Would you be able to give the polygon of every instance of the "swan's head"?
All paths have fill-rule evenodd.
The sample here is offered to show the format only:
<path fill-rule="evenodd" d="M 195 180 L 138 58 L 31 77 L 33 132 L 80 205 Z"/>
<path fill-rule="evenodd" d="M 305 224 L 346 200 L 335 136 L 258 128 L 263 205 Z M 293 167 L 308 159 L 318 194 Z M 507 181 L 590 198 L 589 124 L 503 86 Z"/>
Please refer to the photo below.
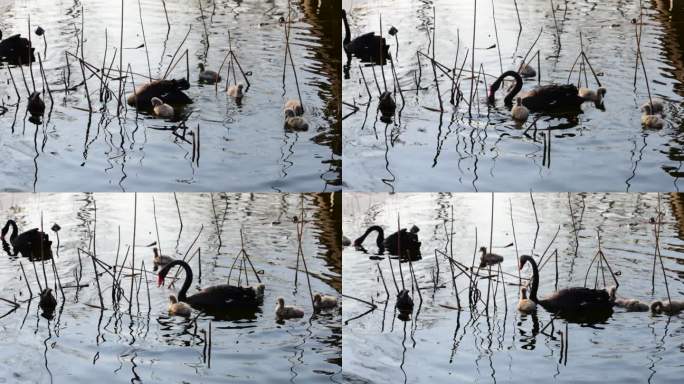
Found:
<path fill-rule="evenodd" d="M 479 249 L 483 254 L 487 252 L 487 248 L 485 246 L 481 246 L 483 247 L 479 247 L 481 248 Z"/>
<path fill-rule="evenodd" d="M 419 227 L 418 227 L 415 225 L 413 225 L 410 230 L 410 232 L 415 234 L 419 232 Z"/>
<path fill-rule="evenodd" d="M 156 97 L 153 97 L 151 100 L 151 104 L 156 107 L 157 106 L 159 106 L 163 104 L 163 101 L 160 99 Z M 156 248 L 155 249 L 156 251 Z M 156 252 L 155 253 L 156 255 Z"/>
<path fill-rule="evenodd" d="M 159 287 L 163 286 L 164 282 L 169 270 L 170 270 L 169 264 L 167 264 L 160 272 L 159 270 L 157 283 L 158 287 Z"/>
<path fill-rule="evenodd" d="M 175 295 L 170 295 L 169 298 L 169 300 L 172 304 L 176 304 L 178 301 Z"/>
<path fill-rule="evenodd" d="M 662 310 L 663 306 L 662 302 L 660 301 L 655 301 L 651 304 L 650 308 L 652 312 L 659 312 Z"/>

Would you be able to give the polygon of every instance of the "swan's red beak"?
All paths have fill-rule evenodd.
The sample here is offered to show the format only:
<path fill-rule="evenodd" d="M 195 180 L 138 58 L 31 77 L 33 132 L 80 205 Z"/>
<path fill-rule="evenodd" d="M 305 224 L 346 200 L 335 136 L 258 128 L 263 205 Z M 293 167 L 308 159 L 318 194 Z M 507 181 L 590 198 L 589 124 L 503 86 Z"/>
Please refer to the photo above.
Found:
<path fill-rule="evenodd" d="M 162 275 L 158 275 L 158 277 L 157 286 L 160 287 L 164 284 L 164 277 Z"/>

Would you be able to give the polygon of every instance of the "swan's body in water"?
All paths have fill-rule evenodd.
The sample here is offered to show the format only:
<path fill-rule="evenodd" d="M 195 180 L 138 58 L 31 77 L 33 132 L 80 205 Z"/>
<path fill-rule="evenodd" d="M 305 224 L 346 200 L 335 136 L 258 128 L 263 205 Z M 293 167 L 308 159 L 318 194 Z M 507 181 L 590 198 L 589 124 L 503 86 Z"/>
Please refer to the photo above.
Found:
<path fill-rule="evenodd" d="M 649 305 L 636 299 L 623 299 L 625 298 L 618 299 L 616 296 L 617 286 L 613 286 L 608 289 L 610 300 L 613 301 L 615 306 L 623 308 L 628 312 L 644 312 L 649 310 Z"/>
<path fill-rule="evenodd" d="M 307 120 L 300 116 L 296 116 L 294 110 L 290 109 L 285 109 L 285 128 L 294 131 L 306 131 L 309 127 Z"/>
<path fill-rule="evenodd" d="M 378 108 L 383 116 L 393 116 L 396 109 L 396 103 L 393 98 L 391 92 L 385 91 L 380 96 L 379 101 Z"/>
<path fill-rule="evenodd" d="M 521 296 L 518 303 L 517 308 L 520 312 L 527 313 L 532 312 L 536 310 L 536 303 L 533 301 L 527 298 L 527 287 L 523 286 L 520 290 Z"/>
<path fill-rule="evenodd" d="M 178 301 L 175 295 L 170 295 L 169 298 L 170 304 L 169 302 L 168 310 L 169 314 L 174 315 L 187 317 L 191 315 L 192 311 L 191 307 L 186 303 Z"/>
<path fill-rule="evenodd" d="M 314 296 L 313 301 L 314 308 L 317 310 L 336 308 L 338 303 L 337 297 L 326 295 L 322 295 L 317 292 Z"/>
<path fill-rule="evenodd" d="M 286 102 L 284 106 L 283 111 L 287 117 L 288 111 L 289 110 L 294 111 L 294 115 L 299 116 L 303 115 L 304 111 L 302 106 L 300 102 L 299 101 L 294 99 L 291 99 Z"/>
<path fill-rule="evenodd" d="M 398 293 L 397 298 L 396 306 L 399 311 L 404 312 L 408 312 L 412 311 L 414 303 L 412 299 L 408 290 L 404 289 Z"/>
<path fill-rule="evenodd" d="M 174 79 L 170 80 L 156 80 L 137 86 L 132 94 L 127 95 L 127 103 L 131 106 L 135 106 L 139 109 L 152 109 L 152 98 L 159 98 L 165 103 L 178 105 L 185 104 L 191 104 L 193 101 L 182 91 L 189 89 L 190 85 L 188 81 L 184 78 L 178 80 Z"/>
<path fill-rule="evenodd" d="M 529 111 L 526 107 L 522 105 L 522 98 L 517 96 L 516 101 L 516 105 L 512 108 L 511 112 L 513 119 L 514 119 L 519 122 L 525 122 L 527 119 L 529 115 Z"/>
<path fill-rule="evenodd" d="M 373 62 L 379 65 L 384 65 L 389 57 L 389 45 L 386 44 L 386 39 L 374 33 L 375 32 L 370 32 L 351 39 L 351 34 L 345 10 L 343 8 L 342 13 L 342 18 L 345 29 L 345 36 L 343 42 L 344 49 L 347 54 L 357 56 L 362 62 Z"/>
<path fill-rule="evenodd" d="M 154 255 L 153 258 L 154 271 L 156 272 L 159 268 L 162 268 L 168 264 L 175 260 L 174 258 L 166 255 L 161 255 L 158 248 L 154 247 L 153 250 Z"/>
<path fill-rule="evenodd" d="M 499 255 L 491 253 L 487 253 L 487 248 L 483 246 L 480 248 L 481 256 L 479 267 L 482 268 L 495 265 L 500 263 L 503 261 L 503 257 Z"/>
<path fill-rule="evenodd" d="M 523 105 L 531 110 L 543 111 L 544 110 L 553 110 L 563 108 L 579 108 L 585 100 L 579 96 L 577 87 L 571 84 L 565 84 L 561 85 L 555 84 L 534 87 L 531 91 L 520 93 L 519 97 L 521 97 Z M 507 106 L 512 105 L 513 98 L 521 91 L 523 83 L 522 77 L 516 71 L 506 71 L 495 82 L 490 85 L 488 96 L 489 103 L 494 103 L 495 99 L 495 94 L 506 77 L 513 77 L 516 83 L 513 89 L 505 96 L 504 101 Z"/>
<path fill-rule="evenodd" d="M 596 91 L 590 90 L 592 89 L 581 87 L 578 91 L 579 96 L 585 100 L 585 101 L 589 101 L 593 102 L 597 105 L 601 105 L 607 91 L 605 87 L 599 87 Z"/>
<path fill-rule="evenodd" d="M 49 313 L 53 312 L 56 307 L 57 303 L 56 299 L 52 293 L 52 289 L 46 287 L 40 294 L 39 306 L 45 313 Z"/>
<path fill-rule="evenodd" d="M 207 70 L 205 69 L 205 65 L 203 63 L 199 63 L 200 72 L 199 77 L 200 82 L 211 84 L 221 81 L 221 76 L 216 72 L 211 70 Z"/>
<path fill-rule="evenodd" d="M 653 113 L 654 114 L 662 114 L 664 110 L 664 103 L 661 99 L 653 98 L 651 101 L 647 100 L 640 106 L 640 108 L 642 112 L 646 112 L 646 108 L 649 108 L 649 114 Z"/>
<path fill-rule="evenodd" d="M 684 311 L 684 301 L 673 301 L 669 302 L 666 300 L 661 301 L 655 301 L 651 304 L 650 308 L 653 313 L 664 313 L 670 315 L 674 315 L 680 312 Z"/>
<path fill-rule="evenodd" d="M 284 302 L 284 298 L 280 297 L 277 299 L 277 303 L 275 313 L 277 319 L 280 320 L 296 318 L 303 318 L 304 314 L 303 310 L 293 306 L 286 306 Z"/>
<path fill-rule="evenodd" d="M 16 34 L 11 36 L 6 39 L 2 40 L 2 33 L 0 30 L 0 61 L 5 61 L 11 64 L 17 65 L 22 64 L 28 64 L 31 62 L 35 61 L 34 49 L 31 45 L 31 42 L 26 38 L 22 38 L 20 34 Z"/>
<path fill-rule="evenodd" d="M 26 257 L 32 260 L 48 260 L 52 258 L 51 242 L 48 235 L 37 228 L 34 228 L 20 234 L 18 234 L 18 229 L 15 220 L 8 220 L 1 233 L 0 238 L 6 251 L 13 257 L 20 253 L 22 257 Z M 11 226 L 10 243 L 13 248 L 13 252 L 10 251 L 5 238 Z"/>
<path fill-rule="evenodd" d="M 664 128 L 665 122 L 660 116 L 656 114 L 652 114 L 650 105 L 646 103 L 642 108 L 644 111 L 641 117 L 641 121 L 643 126 L 649 128 L 655 129 L 659 129 Z"/>
<path fill-rule="evenodd" d="M 174 109 L 170 105 L 166 104 L 160 99 L 156 97 L 154 97 L 150 100 L 153 107 L 154 116 L 155 115 L 159 117 L 170 118 L 174 116 Z"/>
<path fill-rule="evenodd" d="M 520 258 L 520 271 L 528 261 L 532 265 L 533 275 L 530 290 L 530 299 L 541 306 L 548 311 L 554 313 L 560 313 L 572 315 L 582 312 L 608 310 L 612 309 L 613 303 L 608 292 L 603 289 L 593 289 L 582 287 L 574 287 L 562 289 L 555 292 L 543 299 L 538 299 L 537 294 L 539 282 L 538 268 L 534 259 L 526 254 Z"/>
<path fill-rule="evenodd" d="M 420 249 L 421 243 L 418 238 L 419 228 L 414 225 L 408 232 L 406 228 L 402 228 L 399 232 L 395 232 L 384 239 L 384 230 L 379 226 L 375 225 L 368 228 L 365 233 L 354 241 L 354 246 L 361 247 L 366 237 L 374 231 L 378 232 L 376 243 L 381 254 L 386 250 L 392 255 L 398 255 L 402 257 L 409 256 L 413 260 L 421 259 L 421 253 Z M 399 255 L 399 247 L 401 250 L 402 255 Z"/>
<path fill-rule="evenodd" d="M 32 92 L 28 100 L 28 109 L 29 113 L 33 116 L 43 116 L 45 109 L 45 105 L 44 101 L 40 98 L 40 92 Z"/>
<path fill-rule="evenodd" d="M 229 86 L 227 93 L 228 95 L 237 99 L 241 99 L 244 95 L 243 88 L 244 88 L 243 84 L 237 84 Z"/>
<path fill-rule="evenodd" d="M 163 285 L 166 276 L 171 268 L 175 266 L 180 266 L 185 270 L 186 278 L 178 294 L 178 301 L 185 302 L 195 309 L 208 312 L 219 311 L 223 311 L 233 309 L 251 309 L 259 307 L 263 301 L 264 285 L 262 284 L 256 287 L 243 287 L 226 284 L 208 287 L 195 294 L 190 296 L 186 296 L 187 291 L 191 285 L 193 276 L 190 266 L 185 262 L 181 260 L 174 260 L 161 269 L 158 274 L 158 286 Z"/>

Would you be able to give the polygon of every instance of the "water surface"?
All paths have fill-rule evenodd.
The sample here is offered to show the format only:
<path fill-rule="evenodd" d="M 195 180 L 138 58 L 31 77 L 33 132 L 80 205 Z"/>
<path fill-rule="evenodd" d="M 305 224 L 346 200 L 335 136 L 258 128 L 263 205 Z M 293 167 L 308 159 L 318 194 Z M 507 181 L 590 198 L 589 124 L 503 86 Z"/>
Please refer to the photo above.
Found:
<path fill-rule="evenodd" d="M 56 222 L 61 226 L 59 248 L 54 247 L 55 263 L 65 295 L 58 294 L 58 307 L 52 321 L 42 317 L 37 298 L 30 301 L 20 265 L 24 266 L 34 294 L 39 291 L 33 267 L 25 258 L 0 257 L 0 298 L 18 301 L 21 306 L 15 310 L 8 303 L 0 302 L 0 382 L 72 382 L 99 381 L 224 383 L 229 382 L 318 382 L 339 381 L 341 366 L 341 327 L 339 310 L 313 316 L 304 272 L 299 274 L 298 289 L 294 285 L 297 249 L 296 225 L 292 218 L 300 213 L 300 196 L 282 194 L 177 194 L 183 225 L 181 230 L 174 194 L 138 194 L 136 240 L 133 248 L 134 194 L 19 194 L 0 194 L 0 217 L 17 219 L 21 231 L 40 225 L 41 212 L 46 229 Z M 96 256 L 109 265 L 115 264 L 119 249 L 119 266 L 130 249 L 125 265 L 130 266 L 134 248 L 136 269 L 144 261 L 147 271 L 151 270 L 152 249 L 148 246 L 156 242 L 163 253 L 178 258 L 201 249 L 201 254 L 189 261 L 195 275 L 189 293 L 195 292 L 197 288 L 226 283 L 231 264 L 240 249 L 240 228 L 244 231 L 245 248 L 266 287 L 263 306 L 255 315 L 224 320 L 196 313 L 197 322 L 167 314 L 168 297 L 180 288 L 157 288 L 155 275 L 150 272 L 145 279 L 136 279 L 130 314 L 127 299 L 121 299 L 118 309 L 111 304 L 112 278 L 98 265 L 106 310 L 101 310 L 92 261 L 83 252 L 80 264 L 77 249 L 93 249 L 90 234 L 96 226 Z M 341 272 L 339 226 L 341 195 L 305 195 L 304 202 L 307 220 L 302 242 L 313 291 L 334 295 L 341 290 Z M 306 311 L 303 319 L 277 323 L 273 312 L 278 295 Z M 122 279 L 126 297 L 130 295 L 130 274 L 125 270 Z M 50 287 L 55 282 L 49 261 L 45 264 Z M 241 275 L 242 284 L 255 284 L 254 274 L 250 272 L 248 281 Z M 209 332 L 211 322 L 211 353 L 203 331 Z M 82 270 L 81 289 L 73 288 Z M 36 263 L 37 274 L 43 279 L 41 263 Z M 57 239 L 53 231 L 48 232 L 56 247 Z M 159 232 L 158 239 L 154 218 L 155 207 Z M 237 283 L 236 269 L 232 274 L 231 283 Z"/>
<path fill-rule="evenodd" d="M 587 269 L 598 248 L 597 231 L 601 238 L 601 247 L 620 284 L 618 296 L 649 302 L 667 297 L 660 264 L 656 276 L 655 293 L 650 292 L 655 239 L 649 217 L 654 217 L 658 202 L 657 194 L 571 194 L 533 194 L 540 230 L 529 194 L 495 194 L 492 252 L 502 255 L 506 286 L 499 285 L 496 300 L 491 286 L 489 312 L 481 302 L 476 315 L 468 309 L 467 279 L 460 275 L 456 282 L 464 309 L 457 312 L 449 266 L 443 256 L 435 257 L 435 250 L 444 250 L 453 206 L 453 259 L 470 267 L 476 247 L 490 245 L 491 194 L 381 194 L 345 193 L 343 232 L 353 240 L 370 224 L 379 224 L 389 231 L 396 227 L 398 213 L 403 226 L 418 225 L 423 259 L 413 264 L 424 302 L 413 292 L 415 306 L 410 321 L 400 321 L 394 309 L 394 288 L 388 261 L 369 259 L 376 251 L 367 240 L 368 254 L 347 246 L 343 252 L 344 293 L 377 304 L 378 308 L 360 317 L 370 307 L 356 300 L 345 298 L 343 314 L 343 355 L 345 376 L 352 382 L 405 382 L 409 383 L 458 382 L 556 382 L 579 383 L 600 381 L 614 383 L 635 382 L 674 383 L 682 380 L 683 315 L 670 317 L 642 312 L 629 313 L 617 308 L 607 320 L 595 324 L 569 323 L 561 319 L 551 322 L 552 316 L 540 307 L 534 315 L 521 315 L 515 308 L 519 295 L 515 244 L 520 254 L 534 254 L 537 261 L 542 254 L 558 250 L 558 288 L 583 285 Z M 660 240 L 662 258 L 671 296 L 680 300 L 684 297 L 684 237 L 681 196 L 661 195 L 661 208 L 664 214 Z M 540 272 L 540 297 L 555 290 L 555 265 L 553 257 Z M 599 287 L 613 284 L 605 264 L 597 282 Z M 593 287 L 596 281 L 596 269 L 592 268 L 586 285 Z M 382 272 L 391 294 L 388 302 L 378 267 Z M 487 280 L 480 280 L 479 288 L 486 301 Z M 407 263 L 402 263 L 406 284 L 410 288 Z M 572 207 L 578 242 L 574 234 L 569 203 Z M 531 269 L 527 266 L 522 273 L 523 278 L 531 276 Z M 515 225 L 515 239 L 511 222 L 512 213 Z M 397 262 L 392 262 L 398 280 Z M 438 275 L 436 291 L 433 275 Z"/>
<path fill-rule="evenodd" d="M 32 124 L 26 117 L 26 92 L 19 67 L 10 67 L 23 99 L 18 103 L 6 65 L 0 66 L 0 96 L 8 110 L 0 117 L 3 189 L 25 191 L 314 191 L 338 190 L 341 182 L 341 155 L 339 114 L 339 4 L 333 1 L 320 4 L 309 2 L 293 3 L 290 41 L 302 99 L 310 126 L 306 132 L 289 132 L 283 129 L 282 107 L 287 99 L 298 98 L 298 91 L 289 61 L 284 81 L 285 39 L 283 18 L 287 18 L 287 1 L 227 1 L 127 0 L 123 2 L 123 68 L 130 63 L 137 86 L 149 77 L 162 78 L 187 32 L 191 30 L 176 59 L 187 49 L 191 88 L 186 92 L 194 101 L 176 120 L 185 120 L 186 131 L 171 129 L 180 127 L 180 122 L 152 118 L 128 108 L 126 113 L 117 115 L 117 100 L 111 97 L 104 110 L 99 98 L 100 80 L 86 70 L 93 109 L 90 115 L 81 69 L 72 56 L 67 64 L 65 51 L 81 55 L 96 68 L 113 66 L 110 77 L 118 78 L 121 18 L 121 2 L 94 0 L 69 2 L 53 1 L 16 2 L 1 0 L 0 5 L 0 27 L 5 37 L 15 33 L 27 35 L 29 14 L 33 28 L 38 25 L 45 29 L 47 45 L 34 33 L 33 44 L 42 57 L 49 86 L 53 92 L 54 106 L 46 99 L 48 111 L 41 124 Z M 198 83 L 198 63 L 205 63 L 208 69 L 218 70 L 229 50 L 228 32 L 233 49 L 251 84 L 240 106 L 225 94 L 225 82 L 217 88 Z M 192 137 L 188 133 L 200 126 L 199 157 L 193 161 Z M 186 78 L 186 61 L 183 57 L 167 78 Z M 33 69 L 38 91 L 43 88 L 36 62 Z M 65 96 L 63 72 L 72 90 Z M 113 79 L 108 86 L 117 93 L 120 84 Z M 32 88 L 29 70 L 24 66 L 28 87 Z M 129 79 L 124 87 L 128 94 L 134 87 Z M 221 74 L 226 80 L 227 62 Z M 238 70 L 237 81 L 245 83 Z M 82 34 L 84 38 L 83 46 L 78 42 Z"/>
<path fill-rule="evenodd" d="M 630 21 L 639 17 L 639 1 L 554 1 L 556 22 L 549 0 L 517 1 L 522 28 L 520 29 L 514 1 L 477 1 L 477 24 L 475 36 L 475 69 L 482 67 L 487 76 L 481 77 L 472 108 L 462 101 L 457 108 L 450 104 L 450 81 L 438 70 L 439 88 L 444 104 L 444 113 L 435 112 L 439 105 L 433 70 L 428 60 L 422 56 L 418 66 L 417 51 L 432 55 L 451 70 L 456 60 L 456 76 L 463 65 L 460 87 L 468 101 L 470 95 L 474 1 L 345 1 L 342 6 L 348 11 L 352 37 L 371 31 L 378 33 L 380 15 L 405 101 L 397 94 L 398 111 L 391 124 L 383 123 L 376 115 L 378 93 L 371 66 L 363 65 L 363 71 L 373 97 L 369 103 L 358 60 L 353 58 L 343 86 L 344 101 L 361 108 L 344 119 L 345 184 L 354 191 L 504 191 L 674 191 L 679 189 L 682 142 L 681 100 L 684 95 L 683 31 L 684 6 L 675 1 L 643 1 L 643 32 L 641 46 L 651 94 L 669 102 L 665 117 L 668 123 L 662 130 L 648 130 L 641 127 L 639 105 L 649 97 L 641 70 L 634 84 L 636 52 L 635 24 Z M 511 121 L 510 110 L 502 103 L 505 92 L 499 91 L 496 106 L 487 108 L 485 88 L 503 71 L 517 68 L 543 28 L 541 35 L 527 61 L 540 49 L 541 84 L 578 82 L 578 64 L 570 77 L 570 71 L 580 52 L 580 33 L 585 52 L 602 85 L 608 89 L 603 110 L 585 102 L 582 114 L 565 116 L 532 115 L 523 127 Z M 581 84 L 596 90 L 597 84 L 590 69 L 581 77 Z M 393 91 L 389 64 L 385 69 L 388 88 Z M 398 29 L 397 40 L 387 34 L 391 25 Z M 525 81 L 524 91 L 537 84 L 537 78 Z M 379 85 L 383 89 L 380 67 L 374 66 Z M 343 116 L 352 113 L 350 106 L 343 106 Z M 428 37 L 436 26 L 434 45 Z M 560 31 L 560 45 L 557 38 L 556 24 Z M 415 84 L 420 77 L 420 90 Z M 536 120 L 537 132 L 531 125 Z"/>

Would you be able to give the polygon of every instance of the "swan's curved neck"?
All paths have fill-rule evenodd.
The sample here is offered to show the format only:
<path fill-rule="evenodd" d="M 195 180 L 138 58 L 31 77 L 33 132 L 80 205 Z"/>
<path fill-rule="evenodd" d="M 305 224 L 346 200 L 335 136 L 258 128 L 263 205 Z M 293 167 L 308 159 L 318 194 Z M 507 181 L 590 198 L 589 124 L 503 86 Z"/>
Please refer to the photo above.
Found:
<path fill-rule="evenodd" d="M 378 235 L 376 239 L 376 244 L 377 244 L 379 248 L 384 248 L 383 241 L 384 243 L 384 233 L 383 229 L 379 226 L 375 225 L 370 227 L 369 227 L 363 235 L 355 240 L 355 244 L 360 245 L 362 244 L 368 235 L 374 231 L 378 231 Z"/>
<path fill-rule="evenodd" d="M 539 281 L 538 268 L 537 264 L 533 258 L 529 257 L 527 259 L 530 264 L 531 264 L 533 272 L 532 280 L 530 289 L 530 293 L 529 297 L 533 302 L 538 303 L 537 293 Z"/>
<path fill-rule="evenodd" d="M 17 226 L 15 221 L 10 219 L 7 222 L 3 228 L 1 234 L 3 238 L 4 238 L 11 226 L 12 231 L 10 237 L 10 242 L 12 242 L 16 239 L 18 230 Z"/>
<path fill-rule="evenodd" d="M 189 288 L 192 282 L 193 276 L 192 270 L 189 265 L 185 262 L 181 260 L 175 260 L 169 264 L 164 268 L 167 272 L 171 268 L 177 265 L 183 268 L 185 272 L 186 277 L 184 282 L 179 292 L 177 297 L 179 301 L 184 302 L 186 299 L 186 295 Z"/>
<path fill-rule="evenodd" d="M 522 89 L 523 81 L 521 76 L 517 72 L 513 71 L 506 71 L 493 83 L 490 85 L 488 97 L 488 102 L 493 103 L 495 99 L 495 92 L 500 88 L 501 84 L 506 77 L 513 77 L 516 83 L 513 89 L 505 96 L 504 101 L 506 105 L 510 105 L 515 95 Z"/>
<path fill-rule="evenodd" d="M 351 40 L 351 35 L 349 25 L 347 20 L 346 13 L 343 13 L 342 16 L 343 21 L 345 29 L 345 37 L 343 43 L 345 45 L 349 44 Z"/>

